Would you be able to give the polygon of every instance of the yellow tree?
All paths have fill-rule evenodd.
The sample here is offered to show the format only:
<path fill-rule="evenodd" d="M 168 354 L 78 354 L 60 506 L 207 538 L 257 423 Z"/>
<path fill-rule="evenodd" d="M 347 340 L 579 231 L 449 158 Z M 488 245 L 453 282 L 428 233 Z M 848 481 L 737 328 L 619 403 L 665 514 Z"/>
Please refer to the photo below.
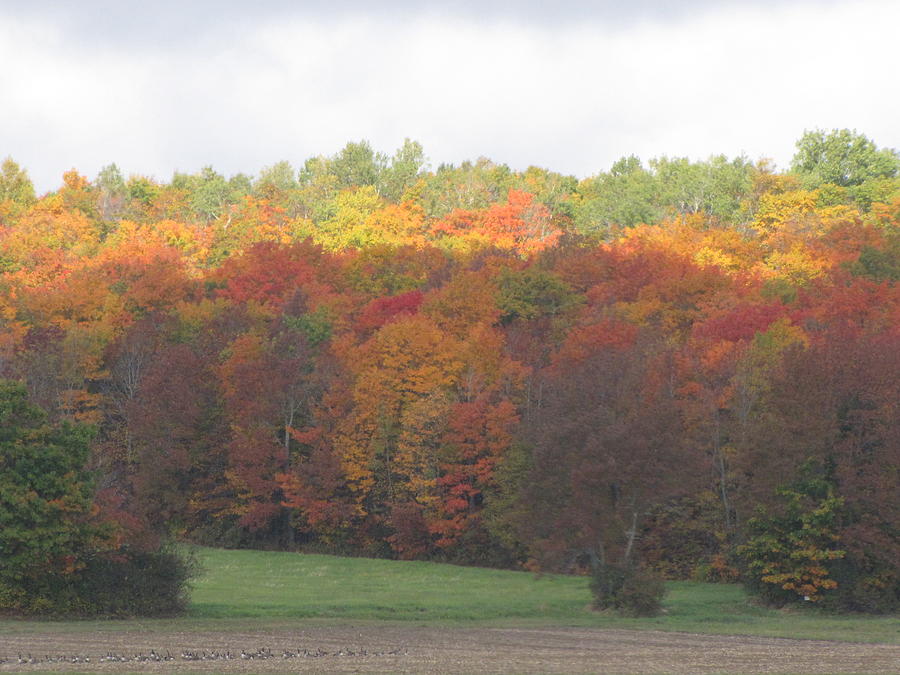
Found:
<path fill-rule="evenodd" d="M 458 343 L 423 315 L 403 317 L 384 326 L 368 341 L 352 351 L 348 358 L 357 374 L 352 394 L 352 410 L 339 428 L 336 443 L 347 479 L 361 512 L 380 511 L 399 501 L 418 500 L 426 503 L 431 499 L 436 477 L 436 458 L 427 450 L 436 448 L 441 430 L 439 422 L 463 366 L 457 355 Z"/>

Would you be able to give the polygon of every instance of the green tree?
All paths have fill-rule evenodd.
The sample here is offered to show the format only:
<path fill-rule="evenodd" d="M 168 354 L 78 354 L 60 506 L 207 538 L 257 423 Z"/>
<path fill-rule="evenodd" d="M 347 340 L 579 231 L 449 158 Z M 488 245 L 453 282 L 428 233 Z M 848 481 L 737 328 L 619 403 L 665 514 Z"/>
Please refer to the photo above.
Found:
<path fill-rule="evenodd" d="M 54 610 L 68 591 L 69 582 L 97 550 L 105 547 L 107 531 L 91 520 L 93 489 L 91 477 L 85 468 L 88 457 L 91 432 L 87 427 L 70 425 L 49 426 L 43 411 L 28 402 L 25 385 L 9 381 L 0 381 L 0 560 L 0 609 L 36 612 Z"/>
<path fill-rule="evenodd" d="M 296 178 L 296 173 L 289 161 L 281 161 L 262 170 L 259 177 L 253 184 L 253 195 L 259 198 L 277 201 L 282 198 L 285 194 L 297 189 L 299 185 Z"/>
<path fill-rule="evenodd" d="M 686 158 L 660 158 L 649 161 L 658 183 L 660 205 L 667 214 L 687 214 L 703 212 L 729 223 L 735 220 L 745 199 L 749 196 L 752 186 L 751 172 L 754 166 L 744 157 L 738 157 L 732 160 L 723 155 L 717 155 L 705 161 L 691 162 Z"/>
<path fill-rule="evenodd" d="M 578 188 L 578 180 L 573 176 L 560 174 L 540 167 L 530 166 L 525 172 L 520 175 L 520 184 L 517 188 L 535 195 L 535 201 L 543 204 L 551 211 L 554 221 L 559 223 L 565 229 L 569 229 L 575 214 L 575 203 L 573 198 Z"/>
<path fill-rule="evenodd" d="M 125 188 L 128 198 L 135 200 L 142 206 L 147 207 L 158 197 L 160 190 L 160 186 L 152 179 L 144 176 L 136 175 L 131 175 L 125 185 Z"/>
<path fill-rule="evenodd" d="M 442 218 L 456 209 L 473 210 L 486 208 L 490 205 L 504 199 L 510 190 L 516 188 L 517 180 L 515 175 L 507 165 L 495 163 L 483 157 L 473 163 L 468 161 L 464 162 L 458 167 L 448 164 L 441 164 L 435 172 L 427 176 L 419 200 L 428 218 Z"/>
<path fill-rule="evenodd" d="M 126 205 L 128 197 L 128 189 L 120 170 L 114 162 L 101 169 L 95 181 L 97 192 L 98 211 L 101 219 L 105 221 L 113 221 L 119 216 Z"/>
<path fill-rule="evenodd" d="M 579 190 L 581 199 L 575 213 L 576 230 L 587 235 L 606 236 L 612 227 L 631 227 L 641 223 L 654 223 L 662 217 L 663 213 L 658 204 L 658 186 L 654 175 L 644 168 L 639 158 L 634 155 L 617 160 L 609 171 L 582 182 Z"/>
<path fill-rule="evenodd" d="M 582 182 L 579 190 L 581 197 L 575 216 L 576 228 L 585 235 L 606 236 L 617 227 L 631 227 L 642 223 L 653 224 L 667 216 L 705 213 L 727 223 L 734 223 L 741 214 L 743 205 L 751 193 L 753 165 L 744 157 L 729 159 L 722 154 L 704 161 L 692 162 L 686 158 L 661 157 L 650 160 L 648 170 L 636 156 L 622 157 L 607 172 Z"/>
<path fill-rule="evenodd" d="M 11 157 L 7 157 L 0 166 L 0 202 L 10 200 L 18 204 L 27 205 L 35 201 L 35 193 L 33 185 L 26 170 L 22 169 Z"/>
<path fill-rule="evenodd" d="M 876 281 L 889 281 L 893 282 L 900 281 L 900 232 L 895 234 L 890 233 L 886 238 L 885 244 L 882 249 L 871 246 L 864 246 L 861 250 L 857 260 L 847 265 L 850 272 L 856 276 L 867 277 Z"/>
<path fill-rule="evenodd" d="M 281 161 L 262 170 L 259 176 L 252 184 L 252 195 L 260 200 L 264 200 L 277 207 L 283 209 L 287 217 L 292 218 L 308 215 L 297 178 L 297 172 L 288 161 Z"/>
<path fill-rule="evenodd" d="M 359 142 L 349 142 L 330 162 L 331 172 L 337 177 L 339 186 L 343 188 L 362 186 L 377 185 L 380 176 L 386 163 L 386 159 L 381 153 L 375 153 L 367 141 L 363 140 Z"/>
<path fill-rule="evenodd" d="M 0 226 L 20 216 L 35 200 L 35 194 L 33 185 L 26 171 L 20 168 L 18 164 L 8 156 L 0 165 Z"/>
<path fill-rule="evenodd" d="M 402 201 L 406 192 L 420 177 L 426 163 L 423 149 L 420 143 L 407 138 L 394 155 L 389 166 L 381 171 L 379 182 L 379 191 L 382 196 L 391 201 L 397 202 Z"/>
<path fill-rule="evenodd" d="M 250 179 L 246 175 L 238 174 L 229 179 L 218 173 L 210 166 L 206 166 L 197 174 L 191 175 L 176 173 L 173 177 L 170 187 L 179 190 L 184 190 L 188 195 L 188 202 L 192 211 L 202 220 L 208 222 L 216 219 L 225 213 L 227 207 L 238 202 L 241 198 L 251 192 L 252 187 Z"/>
<path fill-rule="evenodd" d="M 838 587 L 838 583 L 829 569 L 832 561 L 842 559 L 847 553 L 838 547 L 839 535 L 844 500 L 835 494 L 833 481 L 811 462 L 803 466 L 801 478 L 790 485 L 777 490 L 779 511 L 774 513 L 761 510 L 758 516 L 749 521 L 751 539 L 737 550 L 745 562 L 747 570 L 747 584 L 750 590 L 771 604 L 781 606 L 792 601 L 818 601 L 823 593 Z"/>
<path fill-rule="evenodd" d="M 331 172 L 329 159 L 322 156 L 308 158 L 298 173 L 298 180 L 300 187 L 300 200 L 302 204 L 300 215 L 318 222 L 328 217 L 331 212 L 328 206 L 340 189 L 337 177 Z"/>
<path fill-rule="evenodd" d="M 505 325 L 519 318 L 526 321 L 545 316 L 553 317 L 558 316 L 579 305 L 580 300 L 566 283 L 552 273 L 533 267 L 516 273 L 504 267 L 499 277 L 497 305 L 501 312 L 501 320 Z"/>
<path fill-rule="evenodd" d="M 24 384 L 0 379 L 0 611 L 34 614 L 125 616 L 146 615 L 171 615 L 184 610 L 187 600 L 187 583 L 195 568 L 192 560 L 171 549 L 160 548 L 156 539 L 148 534 L 144 522 L 110 504 L 102 511 L 95 501 L 94 480 L 87 466 L 93 432 L 88 426 L 68 424 L 49 425 L 44 411 L 29 402 Z M 128 533 L 121 525 L 128 522 Z"/>
<path fill-rule="evenodd" d="M 900 156 L 896 151 L 885 148 L 879 149 L 874 142 L 863 135 L 847 129 L 836 129 L 826 133 L 822 130 L 806 131 L 796 144 L 797 150 L 791 164 L 792 171 L 799 175 L 806 185 L 812 188 L 828 183 L 844 187 L 858 186 L 871 179 L 896 177 L 900 171 Z"/>

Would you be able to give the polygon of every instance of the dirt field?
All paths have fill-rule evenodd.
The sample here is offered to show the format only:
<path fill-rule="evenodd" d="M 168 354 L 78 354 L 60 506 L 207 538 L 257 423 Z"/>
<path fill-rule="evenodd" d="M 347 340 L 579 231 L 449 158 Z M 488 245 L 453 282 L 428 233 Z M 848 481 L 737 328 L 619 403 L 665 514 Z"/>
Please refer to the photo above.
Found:
<path fill-rule="evenodd" d="M 537 629 L 485 628 L 474 629 L 370 625 L 364 626 L 319 627 L 262 632 L 208 632 L 152 633 L 130 632 L 45 634 L 0 637 L 0 672 L 20 671 L 165 672 L 448 673 L 808 673 L 900 673 L 900 646 L 657 632 L 564 628 Z M 141 653 L 146 660 L 152 650 L 161 655 L 171 654 L 172 661 L 100 661 L 108 653 L 131 659 Z M 50 662 L 45 656 L 89 657 L 90 663 Z M 27 660 L 29 653 L 36 662 L 20 664 L 18 654 Z M 197 660 L 187 660 L 182 652 L 191 652 Z M 221 657 L 231 651 L 231 660 Z"/>

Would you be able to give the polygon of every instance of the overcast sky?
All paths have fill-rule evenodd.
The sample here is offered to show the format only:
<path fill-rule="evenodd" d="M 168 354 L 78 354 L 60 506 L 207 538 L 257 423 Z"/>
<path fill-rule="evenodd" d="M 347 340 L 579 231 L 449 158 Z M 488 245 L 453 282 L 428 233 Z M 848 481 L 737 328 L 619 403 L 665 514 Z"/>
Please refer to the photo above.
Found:
<path fill-rule="evenodd" d="M 116 162 L 125 174 L 139 173 L 167 181 L 175 170 L 193 172 L 208 164 L 224 174 L 253 173 L 284 158 L 299 168 L 308 156 L 337 153 L 349 140 L 367 139 L 375 149 L 392 154 L 406 136 L 422 143 L 432 166 L 485 156 L 519 170 L 535 165 L 583 177 L 605 170 L 622 155 L 707 157 L 714 153 L 772 158 L 785 169 L 804 129 L 852 128 L 885 147 L 900 148 L 900 99 L 896 33 L 900 20 L 898 0 L 619 0 L 615 2 L 448 0 L 433 11 L 412 0 L 288 2 L 82 0 L 76 3 L 35 0 L 3 0 L 0 9 L 0 160 L 8 154 L 28 170 L 40 193 L 60 186 L 62 173 L 73 166 L 92 179 L 103 165 Z"/>

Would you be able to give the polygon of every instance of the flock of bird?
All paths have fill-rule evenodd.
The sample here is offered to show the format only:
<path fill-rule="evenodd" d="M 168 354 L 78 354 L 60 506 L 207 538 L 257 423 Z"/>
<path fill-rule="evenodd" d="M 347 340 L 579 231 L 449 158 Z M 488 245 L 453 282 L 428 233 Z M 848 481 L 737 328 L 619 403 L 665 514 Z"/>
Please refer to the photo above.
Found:
<path fill-rule="evenodd" d="M 385 651 L 378 651 L 341 649 L 337 651 L 329 652 L 320 648 L 313 650 L 302 648 L 294 650 L 285 649 L 279 653 L 267 648 L 261 648 L 255 651 L 246 651 L 234 652 L 230 650 L 220 651 L 182 651 L 179 659 L 167 650 L 164 654 L 153 649 L 146 653 L 124 654 L 108 652 L 94 661 L 102 663 L 144 663 L 182 661 L 212 661 L 284 659 L 334 657 L 364 657 L 397 656 L 408 654 L 408 650 L 399 648 Z M 92 664 L 92 658 L 86 655 L 50 656 L 37 657 L 30 654 L 20 655 L 15 659 L 0 656 L 0 666 L 9 663 L 21 665 L 65 663 L 78 664 Z"/>

